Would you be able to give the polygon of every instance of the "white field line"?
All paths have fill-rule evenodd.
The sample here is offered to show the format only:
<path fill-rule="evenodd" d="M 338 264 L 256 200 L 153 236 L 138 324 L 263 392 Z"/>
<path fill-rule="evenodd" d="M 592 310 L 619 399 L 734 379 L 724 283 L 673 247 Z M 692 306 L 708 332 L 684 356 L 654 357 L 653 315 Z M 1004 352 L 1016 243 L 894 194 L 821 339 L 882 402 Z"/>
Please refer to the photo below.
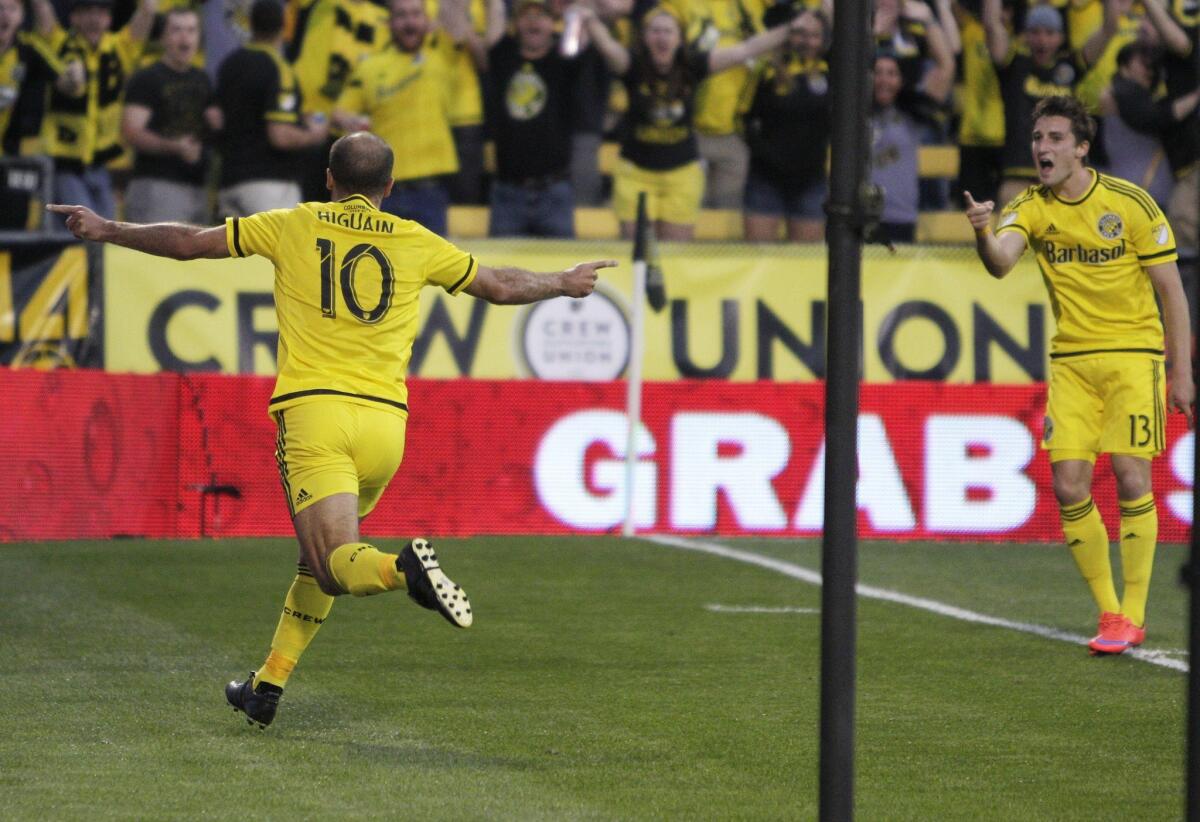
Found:
<path fill-rule="evenodd" d="M 856 590 L 860 597 L 895 603 L 963 621 L 1022 632 L 1079 646 L 1088 644 L 1089 637 L 1031 623 L 1024 623 L 979 613 L 930 599 L 911 596 L 898 592 L 858 583 Z M 761 567 L 819 587 L 822 582 L 821 573 L 789 562 L 714 543 L 665 535 L 646 535 L 638 538 L 660 545 L 709 554 Z M 1189 669 L 1187 662 L 1168 656 L 1176 652 L 1132 649 L 1126 655 L 1147 663 L 1186 673 Z"/>
<path fill-rule="evenodd" d="M 717 604 L 708 604 L 704 606 L 705 610 L 716 613 L 745 614 L 818 614 L 820 609 L 814 608 L 783 606 L 741 606 Z"/>

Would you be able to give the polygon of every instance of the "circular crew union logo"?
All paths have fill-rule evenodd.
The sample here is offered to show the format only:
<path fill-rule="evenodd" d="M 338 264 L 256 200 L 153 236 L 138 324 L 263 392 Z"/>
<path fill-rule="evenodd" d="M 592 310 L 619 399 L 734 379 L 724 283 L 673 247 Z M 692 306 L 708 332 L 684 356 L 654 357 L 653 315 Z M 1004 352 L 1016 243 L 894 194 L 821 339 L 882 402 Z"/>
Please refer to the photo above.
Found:
<path fill-rule="evenodd" d="M 1106 239 L 1113 240 L 1119 238 L 1123 231 L 1123 224 L 1121 219 L 1117 214 L 1109 212 L 1102 215 L 1098 220 L 1097 227 L 1100 235 Z"/>
<path fill-rule="evenodd" d="M 618 378 L 628 366 L 630 350 L 630 327 L 624 308 L 614 296 L 599 288 L 586 298 L 578 299 L 563 297 L 532 304 L 517 325 L 515 341 L 528 374 L 541 379 L 555 380 L 605 381 Z"/>

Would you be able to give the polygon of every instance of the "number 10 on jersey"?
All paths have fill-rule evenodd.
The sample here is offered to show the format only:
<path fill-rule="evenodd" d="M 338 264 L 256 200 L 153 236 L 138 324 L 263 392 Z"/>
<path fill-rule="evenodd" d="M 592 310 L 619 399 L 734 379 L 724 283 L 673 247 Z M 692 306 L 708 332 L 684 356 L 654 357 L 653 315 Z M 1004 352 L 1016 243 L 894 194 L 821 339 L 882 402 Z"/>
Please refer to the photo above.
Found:
<path fill-rule="evenodd" d="M 360 243 L 352 247 L 342 259 L 339 266 L 336 262 L 337 251 L 334 241 L 319 237 L 316 241 L 316 249 L 319 257 L 321 276 L 321 305 L 322 315 L 329 318 L 336 318 L 335 269 L 339 269 L 339 276 L 341 295 L 350 313 L 363 323 L 374 324 L 382 320 L 390 308 L 394 290 L 394 274 L 392 264 L 382 250 L 370 243 Z M 360 262 L 367 257 L 372 258 L 379 266 L 381 278 L 381 291 L 379 299 L 373 308 L 367 309 L 362 306 L 357 297 L 354 286 L 355 273 Z"/>

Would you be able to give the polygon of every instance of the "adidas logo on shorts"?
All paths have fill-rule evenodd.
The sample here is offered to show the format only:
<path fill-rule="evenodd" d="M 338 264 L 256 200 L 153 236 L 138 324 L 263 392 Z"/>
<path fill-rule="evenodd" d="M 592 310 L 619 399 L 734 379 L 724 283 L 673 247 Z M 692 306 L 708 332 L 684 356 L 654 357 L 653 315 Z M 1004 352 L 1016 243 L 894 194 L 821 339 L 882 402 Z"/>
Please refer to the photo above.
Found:
<path fill-rule="evenodd" d="M 301 504 L 308 501 L 312 499 L 312 495 L 304 489 L 302 487 L 297 494 L 295 499 L 296 504 Z"/>

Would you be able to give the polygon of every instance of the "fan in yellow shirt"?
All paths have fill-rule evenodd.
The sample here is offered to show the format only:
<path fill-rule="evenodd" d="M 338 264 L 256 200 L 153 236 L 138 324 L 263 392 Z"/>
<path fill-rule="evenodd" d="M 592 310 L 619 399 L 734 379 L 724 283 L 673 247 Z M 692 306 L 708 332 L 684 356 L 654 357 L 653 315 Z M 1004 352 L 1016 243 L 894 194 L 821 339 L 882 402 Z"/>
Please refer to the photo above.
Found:
<path fill-rule="evenodd" d="M 614 261 L 592 261 L 549 275 L 512 268 L 489 268 L 421 226 L 379 209 L 393 185 L 393 150 L 375 134 L 362 132 L 339 139 L 331 149 L 326 180 L 334 201 L 263 212 L 209 228 L 170 223 L 139 225 L 106 220 L 83 206 L 51 205 L 78 237 L 177 259 L 241 257 L 256 254 L 271 260 L 275 268 L 275 301 L 279 322 L 279 376 L 269 407 L 277 426 L 276 459 L 299 544 L 299 572 L 291 584 L 266 662 L 248 678 L 225 686 L 228 703 L 262 727 L 273 721 L 283 688 L 300 657 L 327 618 L 336 595 L 367 596 L 404 588 L 419 605 L 437 611 L 455 627 L 472 625 L 471 605 L 463 589 L 446 578 L 428 541 L 414 538 L 397 554 L 386 553 L 361 540 L 359 523 L 375 506 L 402 459 L 408 411 L 404 376 L 417 328 L 419 293 L 427 283 L 499 304 L 522 304 L 561 296 L 584 297 L 593 291 L 599 269 L 615 265 Z"/>
<path fill-rule="evenodd" d="M 416 221 L 437 234 L 445 235 L 449 197 L 445 177 L 459 170 L 450 121 L 453 100 L 454 70 L 432 33 L 423 0 L 392 0 L 390 22 L 392 42 L 360 63 L 351 74 L 335 105 L 332 122 L 345 133 L 371 129 L 396 149 L 393 171 L 394 189 L 381 205 L 385 211 Z"/>
<path fill-rule="evenodd" d="M 1178 271 L 1174 236 L 1167 221 L 1150 196 L 1131 183 L 1099 173 L 1084 165 L 1095 129 L 1081 102 L 1073 97 L 1059 96 L 1042 99 L 1033 110 L 1032 155 L 1040 181 L 1012 200 L 1002 212 L 994 235 L 990 227 L 993 202 L 976 203 L 966 192 L 967 216 L 976 232 L 978 254 L 991 275 L 1005 277 L 1029 245 L 1034 250 L 1056 318 L 1057 330 L 1052 346 L 1043 446 L 1048 452 L 1065 538 L 1100 610 L 1098 634 L 1088 643 L 1092 654 L 1118 654 L 1144 641 L 1145 610 L 1157 536 L 1157 513 L 1151 486 L 1151 459 L 1164 451 L 1166 408 L 1181 410 L 1192 422 L 1194 397 L 1188 310 Z M 1107 531 L 1091 495 L 1094 462 L 1099 453 L 1109 453 L 1119 495 L 1123 596 L 1118 598 L 1113 581 Z M 1161 322 L 1154 295 L 1162 301 Z M 1171 370 L 1164 376 L 1164 352 Z"/>

